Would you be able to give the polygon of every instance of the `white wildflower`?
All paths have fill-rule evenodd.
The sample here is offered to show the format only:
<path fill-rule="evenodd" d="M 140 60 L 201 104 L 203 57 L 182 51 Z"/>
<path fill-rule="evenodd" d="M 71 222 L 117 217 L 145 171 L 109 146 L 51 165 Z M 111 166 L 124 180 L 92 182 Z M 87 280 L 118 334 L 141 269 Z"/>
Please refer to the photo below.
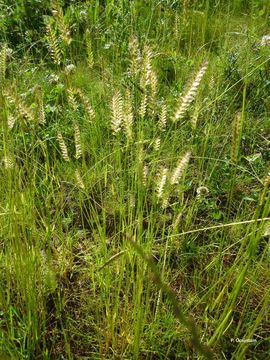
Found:
<path fill-rule="evenodd" d="M 266 35 L 262 36 L 260 44 L 262 46 L 270 46 L 270 35 Z"/>
<path fill-rule="evenodd" d="M 51 73 L 53 74 L 51 74 L 47 77 L 48 81 L 50 84 L 54 84 L 58 82 L 59 80 L 59 76 L 55 74 Z"/>
<path fill-rule="evenodd" d="M 76 68 L 74 64 L 70 64 L 66 66 L 64 72 L 67 74 L 73 73 L 75 69 Z"/>

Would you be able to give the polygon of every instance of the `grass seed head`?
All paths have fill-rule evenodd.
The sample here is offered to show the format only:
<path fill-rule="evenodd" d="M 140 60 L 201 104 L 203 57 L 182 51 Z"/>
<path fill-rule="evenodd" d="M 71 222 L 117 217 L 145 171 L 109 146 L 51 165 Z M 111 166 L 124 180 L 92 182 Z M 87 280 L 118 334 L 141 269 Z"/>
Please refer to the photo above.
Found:
<path fill-rule="evenodd" d="M 88 116 L 90 121 L 92 121 L 95 117 L 95 112 L 89 100 L 85 94 L 79 89 L 77 89 L 77 93 L 79 97 L 79 98 L 83 105 Z"/>
<path fill-rule="evenodd" d="M 72 40 L 70 35 L 70 31 L 68 28 L 68 27 L 65 22 L 63 10 L 60 4 L 59 0 L 51 0 L 51 4 L 53 16 L 55 17 L 57 23 L 60 30 L 61 37 L 64 43 L 65 43 L 68 45 L 70 44 Z"/>
<path fill-rule="evenodd" d="M 239 150 L 240 140 L 241 136 L 242 118 L 241 112 L 237 113 L 237 114 L 233 123 L 232 139 L 231 148 L 231 160 L 233 164 L 236 164 L 237 162 Z"/>
<path fill-rule="evenodd" d="M 165 185 L 167 180 L 168 168 L 164 167 L 165 168 L 162 168 L 159 178 L 157 182 L 157 196 L 158 198 L 162 198 L 164 190 Z"/>
<path fill-rule="evenodd" d="M 158 151 L 160 148 L 161 141 L 159 137 L 155 139 L 154 144 L 153 146 L 155 151 Z"/>
<path fill-rule="evenodd" d="M 86 32 L 86 44 L 87 58 L 87 62 L 90 69 L 92 69 L 94 65 L 94 57 L 92 49 L 92 44 L 91 35 L 89 29 L 87 29 Z"/>
<path fill-rule="evenodd" d="M 35 116 L 31 108 L 22 101 L 24 100 L 20 100 L 17 105 L 18 105 L 18 110 L 22 117 L 25 118 L 31 122 L 34 122 Z"/>
<path fill-rule="evenodd" d="M 172 185 L 174 184 L 178 184 L 189 162 L 191 156 L 191 152 L 189 151 L 181 158 L 172 174 L 171 181 L 170 181 Z"/>
<path fill-rule="evenodd" d="M 68 162 L 70 161 L 70 159 L 68 155 L 68 151 L 61 132 L 59 131 L 57 135 L 57 139 L 59 144 L 62 156 L 65 161 Z"/>
<path fill-rule="evenodd" d="M 123 123 L 124 114 L 123 113 L 123 99 L 121 94 L 120 91 L 117 91 L 114 95 L 111 102 L 111 127 L 114 134 L 117 134 L 121 129 L 121 127 Z"/>
<path fill-rule="evenodd" d="M 205 61 L 202 65 L 195 78 L 185 94 L 181 99 L 180 104 L 176 110 L 174 115 L 173 118 L 173 122 L 175 122 L 183 118 L 188 108 L 195 98 L 198 90 L 198 88 L 205 73 L 207 69 L 208 65 L 208 61 Z"/>
<path fill-rule="evenodd" d="M 142 95 L 141 102 L 139 110 L 139 116 L 143 119 L 145 116 L 147 107 L 148 97 L 146 93 L 145 93 Z"/>
<path fill-rule="evenodd" d="M 141 54 L 137 37 L 134 36 L 130 38 L 129 44 L 130 60 L 129 69 L 129 73 L 131 77 L 136 78 L 138 75 L 140 70 L 141 58 Z"/>
<path fill-rule="evenodd" d="M 3 86 L 5 78 L 6 68 L 7 49 L 7 45 L 5 43 L 2 47 L 1 52 L 1 62 L 0 67 L 1 65 L 0 74 L 0 83 L 1 87 Z"/>
<path fill-rule="evenodd" d="M 14 115 L 10 114 L 9 113 L 7 120 L 7 124 L 9 129 L 12 129 L 16 121 L 16 117 Z"/>
<path fill-rule="evenodd" d="M 177 230 L 178 227 L 182 218 L 183 214 L 183 212 L 179 212 L 179 213 L 174 221 L 172 225 L 174 231 Z"/>
<path fill-rule="evenodd" d="M 150 87 L 149 102 L 149 106 L 151 110 L 151 114 L 154 115 L 155 115 L 157 106 L 157 101 L 158 85 L 158 81 L 156 73 L 152 70 L 151 69 L 150 76 Z"/>
<path fill-rule="evenodd" d="M 15 106 L 17 111 L 21 117 L 31 122 L 34 122 L 35 118 L 35 115 L 31 107 L 26 104 L 24 100 L 20 97 L 18 97 L 12 93 L 12 89 L 10 89 L 4 92 L 4 94 L 5 98 L 9 104 L 13 107 Z"/>
<path fill-rule="evenodd" d="M 75 172 L 75 177 L 78 185 L 80 188 L 84 190 L 85 188 L 85 187 L 84 183 L 80 174 L 80 172 L 77 168 Z"/>
<path fill-rule="evenodd" d="M 3 163 L 4 168 L 8 170 L 9 169 L 13 169 L 14 167 L 14 163 L 13 159 L 9 156 L 5 156 L 2 160 L 2 165 Z"/>
<path fill-rule="evenodd" d="M 52 59 L 53 61 L 56 65 L 60 65 L 62 56 L 58 41 L 55 28 L 54 30 L 50 21 L 46 25 L 46 29 L 48 42 L 51 54 Z"/>
<path fill-rule="evenodd" d="M 82 154 L 81 139 L 80 130 L 78 124 L 74 124 L 74 132 L 75 142 L 75 146 L 76 152 L 75 157 L 77 160 L 81 158 Z"/>
<path fill-rule="evenodd" d="M 170 196 L 168 194 L 164 194 L 162 198 L 161 197 L 162 201 L 161 206 L 163 209 L 166 209 L 169 205 Z"/>
<path fill-rule="evenodd" d="M 73 88 L 70 88 L 67 90 L 68 94 L 68 101 L 72 109 L 75 111 L 78 109 L 78 105 L 76 100 L 75 91 Z"/>
<path fill-rule="evenodd" d="M 147 45 L 145 45 L 143 49 L 142 63 L 141 70 L 140 87 L 145 90 L 147 86 L 149 86 L 151 82 L 152 65 L 151 62 L 153 56 L 151 48 Z"/>
<path fill-rule="evenodd" d="M 45 124 L 46 120 L 44 106 L 44 96 L 42 90 L 39 88 L 37 92 L 37 96 L 38 110 L 38 120 L 40 124 Z"/>
<path fill-rule="evenodd" d="M 147 180 L 149 175 L 149 166 L 146 164 L 144 164 L 143 169 L 143 183 L 146 187 L 147 184 Z"/>
<path fill-rule="evenodd" d="M 158 126 L 161 131 L 165 131 L 167 120 L 167 108 L 165 104 L 163 104 L 161 108 L 160 116 L 159 117 Z"/>
<path fill-rule="evenodd" d="M 124 111 L 124 119 L 123 123 L 125 132 L 128 139 L 130 140 L 132 139 L 132 135 L 133 117 L 133 107 L 131 95 L 129 90 L 127 89 L 125 94 Z"/>

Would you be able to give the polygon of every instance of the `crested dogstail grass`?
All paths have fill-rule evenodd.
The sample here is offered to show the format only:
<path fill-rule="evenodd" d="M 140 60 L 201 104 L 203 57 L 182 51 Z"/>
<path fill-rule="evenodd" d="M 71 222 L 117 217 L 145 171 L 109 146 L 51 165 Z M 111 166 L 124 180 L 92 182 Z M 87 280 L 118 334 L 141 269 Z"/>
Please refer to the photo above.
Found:
<path fill-rule="evenodd" d="M 54 16 L 57 22 L 58 26 L 60 30 L 61 37 L 64 43 L 65 43 L 68 45 L 70 44 L 72 40 L 70 35 L 70 31 L 67 26 L 64 19 L 64 15 L 63 10 L 60 4 L 59 0 L 51 0 L 51 4 L 53 16 Z"/>
<path fill-rule="evenodd" d="M 75 90 L 73 88 L 69 88 L 67 91 L 68 95 L 68 101 L 72 109 L 75 111 L 78 109 L 78 106 L 75 95 Z"/>
<path fill-rule="evenodd" d="M 162 200 L 161 203 L 161 207 L 164 211 L 167 207 L 168 208 L 169 205 L 170 195 L 167 193 L 163 195 L 161 199 Z"/>
<path fill-rule="evenodd" d="M 18 100 L 17 98 L 18 113 L 19 112 L 22 117 L 27 119 L 28 121 L 33 123 L 35 120 L 35 115 L 32 109 L 27 105 L 26 105 L 22 99 Z"/>
<path fill-rule="evenodd" d="M 141 98 L 141 101 L 139 111 L 139 116 L 143 119 L 145 117 L 147 108 L 148 101 L 148 97 L 146 93 L 144 93 Z"/>
<path fill-rule="evenodd" d="M 85 35 L 86 41 L 87 58 L 87 62 L 90 69 L 92 69 L 94 65 L 94 57 L 92 49 L 92 45 L 91 36 L 89 29 L 87 29 L 86 32 L 86 37 Z"/>
<path fill-rule="evenodd" d="M 152 60 L 153 54 L 151 49 L 149 45 L 145 44 L 142 51 L 142 59 L 141 70 L 140 83 L 140 87 L 145 90 L 150 84 L 151 86 L 151 81 L 153 76 L 152 67 Z"/>
<path fill-rule="evenodd" d="M 160 173 L 159 179 L 157 183 L 157 196 L 158 198 L 162 198 L 162 197 L 164 190 L 165 185 L 167 180 L 168 169 L 169 168 L 163 167 Z"/>
<path fill-rule="evenodd" d="M 88 117 L 90 121 L 94 120 L 95 118 L 95 112 L 89 100 L 85 94 L 79 89 L 76 89 L 76 91 L 80 99 L 84 106 Z"/>
<path fill-rule="evenodd" d="M 77 169 L 76 168 L 75 175 L 76 181 L 79 187 L 83 190 L 85 189 L 85 186 L 79 170 Z"/>
<path fill-rule="evenodd" d="M 167 107 L 164 103 L 161 108 L 159 119 L 158 125 L 160 130 L 163 131 L 165 131 L 167 122 Z"/>
<path fill-rule="evenodd" d="M 68 153 L 67 147 L 64 140 L 62 133 L 59 131 L 57 134 L 57 138 L 61 152 L 63 159 L 67 162 L 71 161 L 70 160 Z"/>
<path fill-rule="evenodd" d="M 38 122 L 43 125 L 46 123 L 46 118 L 44 106 L 44 95 L 41 89 L 38 89 L 37 94 L 38 112 Z"/>
<path fill-rule="evenodd" d="M 170 180 L 170 183 L 173 185 L 178 184 L 189 162 L 191 156 L 191 152 L 189 150 L 179 161 L 176 167 L 172 173 Z"/>
<path fill-rule="evenodd" d="M 9 114 L 7 118 L 7 124 L 9 129 L 12 129 L 16 121 L 16 117 L 12 114 Z"/>
<path fill-rule="evenodd" d="M 133 36 L 132 36 L 129 41 L 130 62 L 129 67 L 129 73 L 131 77 L 136 78 L 138 75 L 140 70 L 141 60 L 141 52 L 139 47 L 139 43 L 137 37 Z"/>
<path fill-rule="evenodd" d="M 1 54 L 0 52 L 1 58 L 1 64 L 0 77 L 0 81 L 1 87 L 3 87 L 5 79 L 6 69 L 6 54 L 7 46 L 8 45 L 4 44 L 1 49 Z"/>
<path fill-rule="evenodd" d="M 4 93 L 5 98 L 8 104 L 13 107 L 18 115 L 19 115 L 24 119 L 28 120 L 30 123 L 34 123 L 35 119 L 35 114 L 31 107 L 27 104 L 25 102 L 21 97 L 15 95 L 12 91 L 12 89 L 6 89 Z"/>
<path fill-rule="evenodd" d="M 48 43 L 50 50 L 51 56 L 53 61 L 56 65 L 60 65 L 61 63 L 61 58 L 62 56 L 58 41 L 55 29 L 53 27 L 53 23 L 49 20 L 46 25 L 46 29 L 47 33 Z"/>
<path fill-rule="evenodd" d="M 114 134 L 117 134 L 121 129 L 123 122 L 124 117 L 123 108 L 124 104 L 123 103 L 123 99 L 121 94 L 120 91 L 117 91 L 114 95 L 111 101 L 111 127 Z"/>
<path fill-rule="evenodd" d="M 151 112 L 152 116 L 156 114 L 157 104 L 158 83 L 158 81 L 156 73 L 152 70 L 151 69 L 150 78 L 150 88 L 149 103 L 149 107 L 151 110 Z"/>
<path fill-rule="evenodd" d="M 14 161 L 11 156 L 6 155 L 8 156 L 3 157 L 1 162 L 5 169 L 13 169 L 14 167 Z"/>
<path fill-rule="evenodd" d="M 126 135 L 129 140 L 132 140 L 133 134 L 133 128 L 132 130 L 134 120 L 133 109 L 132 98 L 131 93 L 128 88 L 125 93 L 124 110 L 124 115 L 123 122 Z"/>
<path fill-rule="evenodd" d="M 74 130 L 75 144 L 75 148 L 76 152 L 75 157 L 77 160 L 81 158 L 82 154 L 81 139 L 80 130 L 78 124 L 75 123 L 74 126 Z"/>
<path fill-rule="evenodd" d="M 159 137 L 155 139 L 154 142 L 153 147 L 155 151 L 158 151 L 160 148 L 161 140 Z"/>
<path fill-rule="evenodd" d="M 143 182 L 144 186 L 147 186 L 149 173 L 149 166 L 146 164 L 144 164 L 143 169 Z"/>
<path fill-rule="evenodd" d="M 180 105 L 176 110 L 173 117 L 173 122 L 179 121 L 179 120 L 183 118 L 187 110 L 192 102 L 195 98 L 198 90 L 198 88 L 205 73 L 207 69 L 208 65 L 208 61 L 204 61 L 194 80 L 189 87 L 186 92 L 182 97 L 180 101 Z"/>
<path fill-rule="evenodd" d="M 181 26 L 180 23 L 179 15 L 176 11 L 174 19 L 174 32 L 175 38 L 179 38 L 180 26 Z"/>
<path fill-rule="evenodd" d="M 231 152 L 231 160 L 233 164 L 236 164 L 237 162 L 238 154 L 239 150 L 239 146 L 241 134 L 242 119 L 242 115 L 241 113 L 237 113 L 233 123 L 232 139 Z"/>

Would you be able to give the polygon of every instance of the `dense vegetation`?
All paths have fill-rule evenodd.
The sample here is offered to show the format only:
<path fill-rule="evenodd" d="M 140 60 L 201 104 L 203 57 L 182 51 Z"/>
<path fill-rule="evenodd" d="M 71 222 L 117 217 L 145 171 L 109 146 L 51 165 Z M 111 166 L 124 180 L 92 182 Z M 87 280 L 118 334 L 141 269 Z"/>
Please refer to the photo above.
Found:
<path fill-rule="evenodd" d="M 270 170 L 270 33 L 270 6 L 268 0 L 183 0 L 116 1 L 0 0 L 0 112 L 1 128 L 0 151 L 0 359 L 265 359 L 270 357 L 270 321 L 269 316 L 270 284 Z"/>

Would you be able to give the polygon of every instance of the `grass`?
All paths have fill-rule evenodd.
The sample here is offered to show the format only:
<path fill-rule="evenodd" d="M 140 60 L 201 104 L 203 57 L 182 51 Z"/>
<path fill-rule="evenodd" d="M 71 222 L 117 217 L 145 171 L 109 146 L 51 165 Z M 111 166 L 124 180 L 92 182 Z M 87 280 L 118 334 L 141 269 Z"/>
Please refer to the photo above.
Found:
<path fill-rule="evenodd" d="M 1 33 L 0 117 L 1 121 L 0 168 L 0 359 L 266 359 L 269 355 L 269 223 L 269 109 L 270 46 L 261 46 L 261 37 L 268 34 L 270 9 L 267 1 L 184 1 L 182 5 L 172 1 L 64 2 L 54 0 L 41 7 L 33 2 L 2 3 L 1 8 L 5 16 Z"/>

